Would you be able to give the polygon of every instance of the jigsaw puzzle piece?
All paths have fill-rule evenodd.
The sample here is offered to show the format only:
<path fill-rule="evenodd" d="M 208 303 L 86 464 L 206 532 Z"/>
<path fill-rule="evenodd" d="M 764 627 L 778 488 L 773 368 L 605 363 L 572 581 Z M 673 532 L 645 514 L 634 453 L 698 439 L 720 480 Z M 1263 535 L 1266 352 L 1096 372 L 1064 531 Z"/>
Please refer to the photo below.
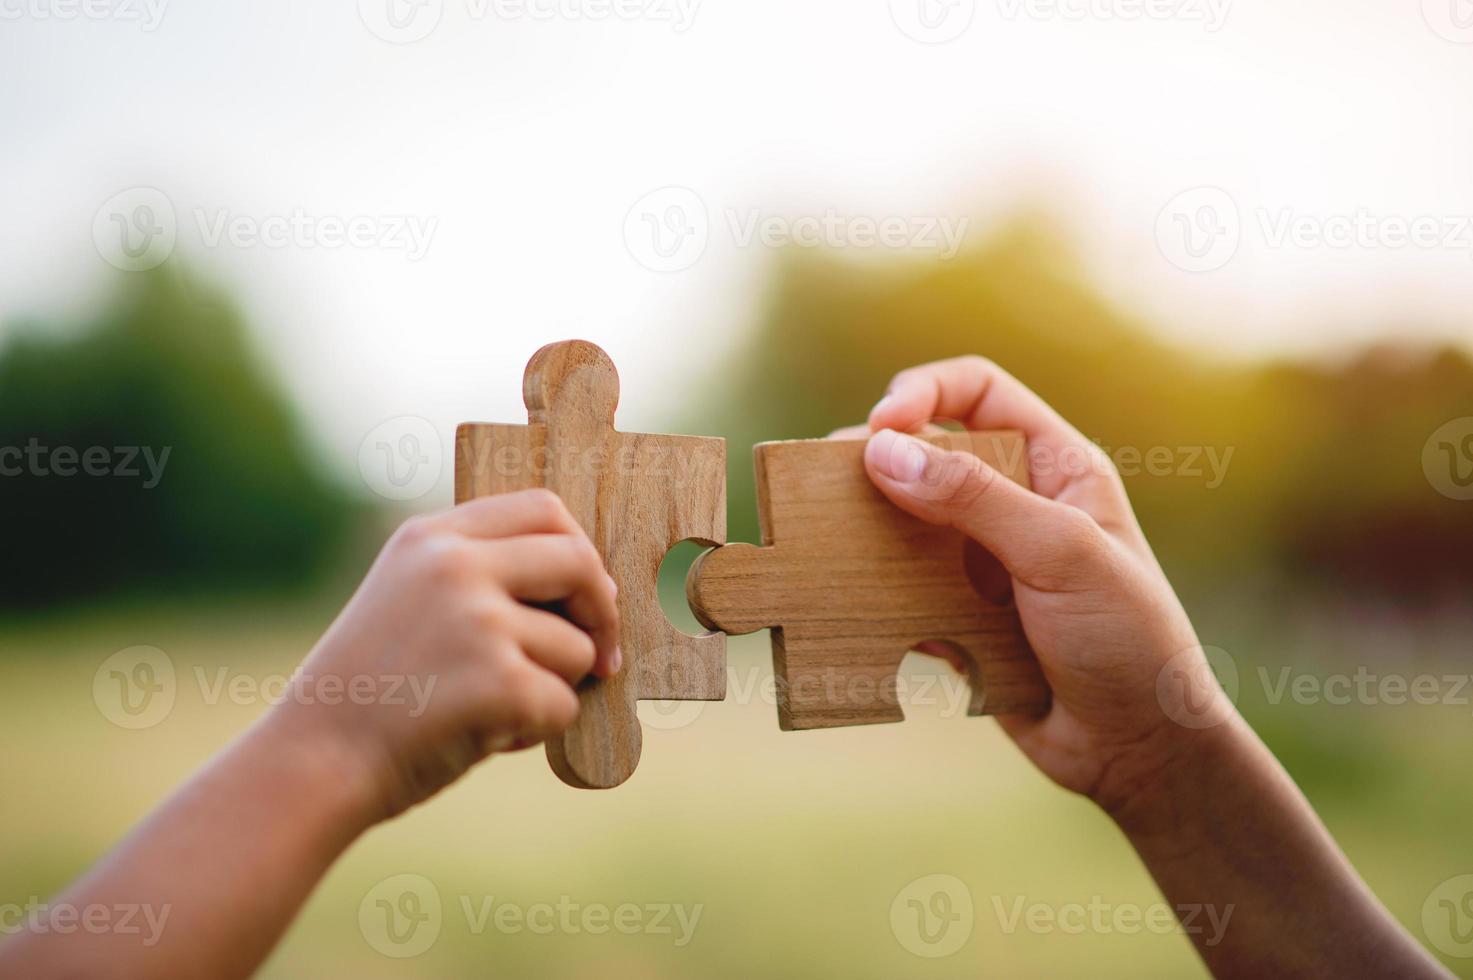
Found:
<path fill-rule="evenodd" d="M 725 694 L 725 636 L 716 633 L 691 638 L 667 621 L 657 596 L 659 566 L 672 546 L 689 538 L 711 546 L 725 541 L 725 445 L 722 439 L 617 433 L 613 425 L 619 394 L 618 373 L 609 357 L 592 343 L 574 341 L 544 346 L 529 362 L 522 384 L 530 425 L 465 424 L 457 430 L 456 503 L 484 495 L 542 486 L 557 493 L 590 537 L 617 584 L 624 666 L 612 679 L 588 678 L 579 687 L 580 717 L 568 731 L 547 743 L 548 760 L 563 782 L 582 788 L 610 788 L 627 780 L 637 766 L 643 742 L 635 704 L 642 699 L 721 700 Z"/>
<path fill-rule="evenodd" d="M 707 553 L 693 566 L 687 585 L 689 603 L 703 625 L 737 635 L 771 627 L 781 726 L 787 730 L 892 722 L 904 718 L 896 694 L 897 670 L 907 651 L 932 642 L 948 643 L 967 667 L 971 714 L 1037 711 L 1048 706 L 1049 692 L 1011 603 L 1000 605 L 983 599 L 968 573 L 978 547 L 950 528 L 931 526 L 893 506 L 871 483 L 863 468 L 863 441 L 814 440 L 760 444 L 755 451 L 763 547 L 734 543 Z M 1010 477 L 1026 484 L 1025 443 L 1018 433 L 945 433 L 926 437 L 945 448 L 976 453 Z"/>

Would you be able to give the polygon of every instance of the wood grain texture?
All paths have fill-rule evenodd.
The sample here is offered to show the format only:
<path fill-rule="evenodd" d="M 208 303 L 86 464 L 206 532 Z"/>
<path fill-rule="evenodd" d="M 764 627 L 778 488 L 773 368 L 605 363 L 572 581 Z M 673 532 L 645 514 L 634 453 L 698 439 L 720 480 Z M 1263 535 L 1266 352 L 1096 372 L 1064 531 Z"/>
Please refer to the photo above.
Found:
<path fill-rule="evenodd" d="M 589 677 L 579 688 L 581 714 L 571 730 L 546 744 L 550 764 L 564 782 L 582 788 L 611 788 L 629 779 L 638 764 L 642 740 L 635 704 L 640 699 L 721 700 L 725 695 L 725 637 L 717 633 L 691 637 L 672 627 L 660 606 L 657 585 L 660 565 L 672 546 L 690 538 L 709 545 L 724 543 L 726 531 L 726 447 L 723 439 L 620 433 L 612 427 L 620 390 L 617 372 L 608 355 L 592 343 L 572 341 L 545 346 L 528 362 L 523 390 L 530 425 L 465 424 L 458 427 L 456 443 L 456 501 L 536 487 L 556 491 L 591 538 L 619 587 L 620 641 L 625 661 L 619 674 L 606 680 Z"/>
<path fill-rule="evenodd" d="M 864 441 L 815 440 L 758 444 L 755 451 L 762 547 L 734 543 L 707 553 L 693 567 L 687 583 L 689 602 L 703 625 L 737 635 L 771 627 L 781 727 L 785 730 L 835 727 L 903 720 L 896 692 L 897 669 L 906 652 L 927 641 L 945 641 L 963 656 L 972 693 L 968 714 L 1030 713 L 1046 709 L 1051 694 L 1026 640 L 1015 608 L 983 601 L 967 571 L 994 560 L 952 529 L 929 525 L 897 509 L 872 484 L 863 468 Z M 926 438 L 949 449 L 971 451 L 1026 487 L 1026 445 L 1021 433 L 942 433 Z"/>

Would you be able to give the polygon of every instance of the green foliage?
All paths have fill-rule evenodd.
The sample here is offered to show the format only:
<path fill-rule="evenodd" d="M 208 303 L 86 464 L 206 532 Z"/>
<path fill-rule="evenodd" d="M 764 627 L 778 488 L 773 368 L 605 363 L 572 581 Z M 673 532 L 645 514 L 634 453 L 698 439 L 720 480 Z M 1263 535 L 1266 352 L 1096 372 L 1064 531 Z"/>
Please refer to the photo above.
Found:
<path fill-rule="evenodd" d="M 0 447 L 16 449 L 0 459 L 8 474 L 0 478 L 0 507 L 7 516 L 7 561 L 0 565 L 0 606 L 19 607 L 108 595 L 282 585 L 300 581 L 316 568 L 344 528 L 344 500 L 314 464 L 296 420 L 247 342 L 240 315 L 217 295 L 162 269 L 130 281 L 94 324 L 70 339 L 55 340 L 53 330 L 28 329 L 0 356 Z M 80 464 L 92 450 L 92 475 Z"/>
<path fill-rule="evenodd" d="M 751 464 L 743 448 L 763 439 L 814 437 L 863 420 L 893 373 L 904 366 L 967 353 L 983 353 L 1023 380 L 1084 432 L 1122 460 L 1136 460 L 1126 484 L 1146 529 L 1171 574 L 1209 589 L 1237 572 L 1257 578 L 1304 574 L 1329 584 L 1389 592 L 1465 589 L 1473 575 L 1473 527 L 1464 505 L 1437 495 L 1422 473 L 1422 449 L 1431 433 L 1449 419 L 1473 415 L 1473 366 L 1462 352 L 1375 349 L 1339 367 L 1301 364 L 1230 364 L 1167 345 L 1114 309 L 1089 286 L 1066 247 L 1041 223 L 1026 219 L 950 262 L 851 263 L 813 252 L 792 253 L 780 265 L 764 321 L 735 365 L 722 365 L 727 387 L 712 402 L 726 407 L 699 424 L 731 440 L 732 537 L 756 536 Z M 1171 451 L 1171 465 L 1150 473 L 1137 457 L 1154 449 Z M 1225 464 L 1214 482 L 1209 452 Z"/>

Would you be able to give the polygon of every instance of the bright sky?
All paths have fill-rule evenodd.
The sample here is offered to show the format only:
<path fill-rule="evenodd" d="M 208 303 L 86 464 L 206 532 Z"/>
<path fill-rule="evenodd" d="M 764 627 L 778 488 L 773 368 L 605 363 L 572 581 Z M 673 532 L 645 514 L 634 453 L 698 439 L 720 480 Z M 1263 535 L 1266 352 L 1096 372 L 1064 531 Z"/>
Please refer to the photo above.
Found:
<path fill-rule="evenodd" d="M 813 233 L 861 255 L 886 223 L 923 248 L 945 248 L 941 228 L 983 239 L 989 224 L 1022 204 L 1043 204 L 1073 229 L 1102 287 L 1168 335 L 1237 352 L 1334 350 L 1381 332 L 1413 329 L 1465 340 L 1473 334 L 1473 4 L 1466 0 L 552 0 L 366 0 L 317 5 L 294 0 L 0 0 L 0 177 L 7 225 L 0 239 L 0 319 L 85 311 L 116 272 L 125 238 L 169 225 L 175 253 L 235 289 L 328 445 L 349 461 L 369 428 L 394 415 L 422 415 L 446 436 L 461 418 L 518 420 L 520 364 L 542 341 L 583 335 L 608 347 L 624 374 L 628 429 L 665 417 L 670 378 L 711 365 L 753 319 L 772 248 L 744 231 L 774 221 L 766 239 Z M 328 247 L 355 216 L 360 244 Z"/>

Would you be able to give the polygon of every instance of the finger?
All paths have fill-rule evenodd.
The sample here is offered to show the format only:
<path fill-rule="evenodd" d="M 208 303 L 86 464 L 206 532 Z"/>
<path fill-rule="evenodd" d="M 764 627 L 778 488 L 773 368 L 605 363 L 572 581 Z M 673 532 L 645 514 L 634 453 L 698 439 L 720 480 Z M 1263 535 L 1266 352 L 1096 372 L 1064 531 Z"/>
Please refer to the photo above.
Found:
<path fill-rule="evenodd" d="M 1108 562 L 1108 542 L 1103 530 L 1089 515 L 1075 507 L 1043 497 L 1009 480 L 995 469 L 970 453 L 947 452 L 916 438 L 886 430 L 874 436 L 866 447 L 865 466 L 873 482 L 895 505 L 930 523 L 955 527 L 990 551 L 1017 581 L 1041 591 L 1071 591 L 1097 583 Z"/>
<path fill-rule="evenodd" d="M 867 424 L 841 428 L 833 431 L 826 437 L 831 440 L 855 440 L 868 439 L 872 432 Z M 948 431 L 941 426 L 928 422 L 911 431 L 926 435 L 935 435 Z"/>
<path fill-rule="evenodd" d="M 564 678 L 569 684 L 576 684 L 594 668 L 596 661 L 596 646 L 590 635 L 561 616 L 538 609 L 523 606 L 512 614 L 508 633 L 530 659 Z"/>
<path fill-rule="evenodd" d="M 1100 451 L 1044 401 L 1015 378 L 985 358 L 971 356 L 935 362 L 902 371 L 893 379 L 885 397 L 873 408 L 868 422 L 872 433 L 886 428 L 906 432 L 933 418 L 955 419 L 971 430 L 1008 428 L 1022 431 L 1030 443 L 1030 450 L 1046 452 L 1050 458 L 1058 458 L 1071 446 L 1074 453 Z M 1034 475 L 1034 488 L 1046 496 L 1056 497 L 1071 480 L 1088 478 L 1089 468 L 1078 474 L 1063 471 L 1059 466 Z"/>
<path fill-rule="evenodd" d="M 560 676 L 528 661 L 525 666 L 526 682 L 519 690 L 523 701 L 516 713 L 519 719 L 518 731 L 521 740 L 540 740 L 561 733 L 573 724 L 579 713 L 579 700 L 575 691 Z"/>
<path fill-rule="evenodd" d="M 447 527 L 467 536 L 492 539 L 526 534 L 581 533 L 579 526 L 560 498 L 550 490 L 531 489 L 476 498 L 459 505 L 444 515 L 442 519 Z"/>
<path fill-rule="evenodd" d="M 503 740 L 498 738 L 493 744 L 500 746 L 492 750 L 500 754 L 507 754 L 519 752 L 533 747 L 540 744 L 540 740 L 535 740 L 530 738 L 510 737 Z"/>
<path fill-rule="evenodd" d="M 579 702 L 576 692 L 562 677 L 529 660 L 522 660 L 517 666 L 509 668 L 496 695 L 496 706 L 487 714 L 486 725 L 493 734 L 490 740 L 504 752 L 530 745 L 566 730 L 578 718 Z"/>
<path fill-rule="evenodd" d="M 481 747 L 483 755 L 487 756 L 491 755 L 516 753 L 536 746 L 541 743 L 541 738 L 524 737 L 515 734 L 499 733 L 484 733 L 481 737 Z"/>
<path fill-rule="evenodd" d="M 613 672 L 618 662 L 619 619 L 615 599 L 617 587 L 605 570 L 597 551 L 580 531 L 576 534 L 538 534 L 498 539 L 486 545 L 497 578 L 513 597 L 528 602 L 561 602 L 570 619 L 593 637 L 602 671 Z"/>

